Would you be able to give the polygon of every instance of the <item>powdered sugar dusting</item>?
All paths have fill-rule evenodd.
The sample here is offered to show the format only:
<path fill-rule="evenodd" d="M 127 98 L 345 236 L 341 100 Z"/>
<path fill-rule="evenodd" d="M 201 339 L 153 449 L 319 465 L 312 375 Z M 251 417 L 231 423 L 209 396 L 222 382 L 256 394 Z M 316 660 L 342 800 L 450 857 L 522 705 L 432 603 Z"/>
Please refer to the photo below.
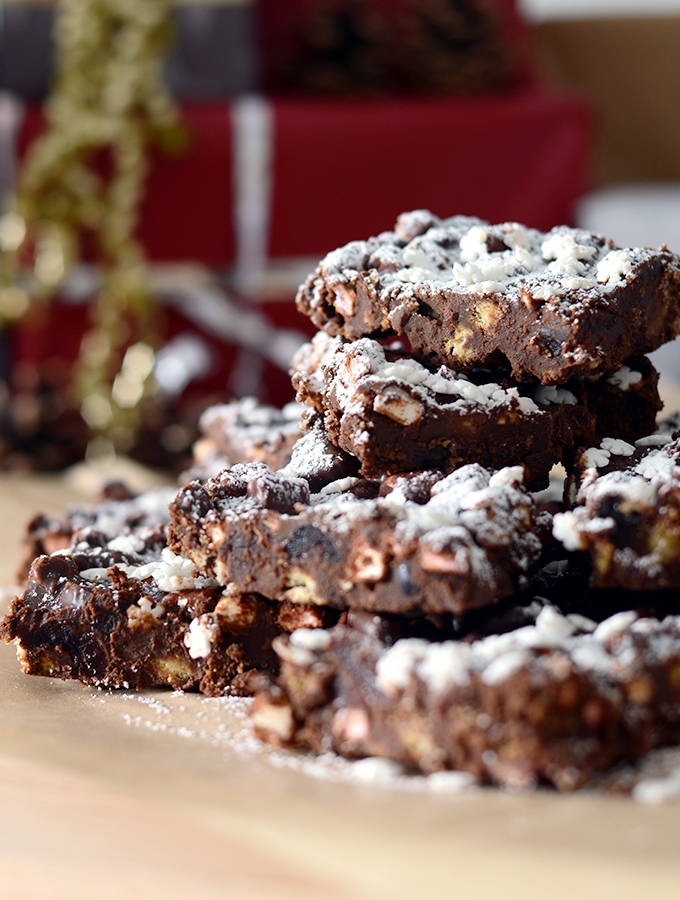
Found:
<path fill-rule="evenodd" d="M 413 358 L 405 357 L 392 361 L 387 360 L 384 347 L 376 341 L 366 338 L 347 344 L 320 331 L 313 339 L 311 345 L 306 345 L 294 359 L 292 365 L 293 371 L 304 371 L 313 393 L 327 395 L 331 400 L 331 404 L 344 413 L 362 410 L 364 386 L 398 385 L 408 389 L 410 396 L 429 406 L 439 403 L 458 404 L 467 409 L 479 407 L 490 410 L 503 407 L 518 408 L 523 414 L 540 413 L 540 408 L 530 397 L 521 395 L 517 387 L 504 388 L 496 382 L 477 384 L 444 365 L 434 372 Z M 540 400 L 544 406 L 565 403 L 576 403 L 576 397 L 562 389 L 540 393 Z M 310 371 L 310 360 L 314 360 L 314 368 Z"/>
<path fill-rule="evenodd" d="M 401 284 L 430 282 L 441 287 L 447 285 L 462 293 L 491 295 L 502 292 L 509 297 L 520 299 L 520 290 L 541 300 L 557 300 L 576 291 L 587 295 L 606 294 L 627 280 L 638 264 L 649 257 L 653 251 L 638 249 L 622 249 L 584 230 L 558 226 L 546 234 L 512 222 L 495 225 L 461 216 L 442 220 L 428 214 L 431 226 L 423 232 L 410 230 L 410 213 L 399 217 L 398 234 L 404 234 L 407 241 L 403 247 L 396 246 L 393 235 L 385 233 L 372 241 L 356 241 L 327 255 L 322 262 L 322 267 L 331 284 L 335 276 L 350 278 L 353 272 L 365 269 L 370 259 L 377 265 L 381 254 L 375 244 L 389 244 L 390 265 L 380 272 L 380 290 L 389 292 L 395 283 Z"/>
<path fill-rule="evenodd" d="M 222 754 L 226 752 L 256 768 L 262 766 L 277 770 L 296 772 L 314 780 L 360 786 L 364 789 L 393 790 L 403 792 L 429 793 L 445 796 L 469 795 L 479 789 L 478 779 L 466 772 L 441 772 L 428 776 L 414 774 L 398 763 L 376 756 L 351 761 L 330 752 L 316 755 L 296 750 L 274 749 L 254 737 L 248 718 L 252 705 L 252 699 L 228 696 L 211 698 L 174 692 L 134 692 L 101 690 L 90 696 L 94 703 L 106 705 L 111 713 L 118 713 L 127 727 L 157 733 L 159 741 L 166 737 L 175 737 L 211 747 Z"/>
<path fill-rule="evenodd" d="M 424 775 L 414 775 L 397 763 L 372 757 L 354 761 L 339 757 L 332 753 L 312 754 L 295 750 L 274 749 L 255 738 L 248 720 L 253 701 L 248 698 L 232 697 L 207 698 L 200 695 L 166 691 L 141 692 L 100 689 L 83 697 L 110 716 L 119 716 L 125 727 L 149 732 L 158 743 L 160 753 L 166 738 L 175 738 L 210 748 L 222 757 L 226 753 L 252 767 L 292 772 L 314 780 L 360 787 L 364 789 L 433 794 L 443 797 L 473 797 L 481 791 L 478 780 L 467 772 L 445 771 Z M 630 791 L 633 801 L 646 805 L 657 805 L 680 800 L 680 750 L 669 748 L 653 751 L 633 766 L 621 766 L 612 782 L 616 791 Z M 610 791 L 609 781 L 599 781 L 588 790 L 592 796 Z"/>
<path fill-rule="evenodd" d="M 176 487 L 164 487 L 151 489 L 125 500 L 105 500 L 98 503 L 69 507 L 65 518 L 74 533 L 90 529 L 117 543 L 115 548 L 125 552 L 135 551 L 134 544 L 145 537 L 145 529 L 152 529 L 166 526 L 169 521 L 169 505 L 176 493 Z"/>
<path fill-rule="evenodd" d="M 289 464 L 280 470 L 278 474 L 284 478 L 295 477 L 302 473 L 332 471 L 338 455 L 337 449 L 333 447 L 322 432 L 318 429 L 312 429 L 304 434 L 296 443 L 293 448 Z"/>
<path fill-rule="evenodd" d="M 566 616 L 547 605 L 540 612 L 535 623 L 501 635 L 493 635 L 469 644 L 457 641 L 431 643 L 417 639 L 407 639 L 397 642 L 379 657 L 376 669 L 376 686 L 390 696 L 406 691 L 414 678 L 424 683 L 429 691 L 442 694 L 456 686 L 465 686 L 474 674 L 487 685 L 498 685 L 525 668 L 546 668 L 552 659 L 540 651 L 561 651 L 565 665 L 612 682 L 626 681 L 649 661 L 660 661 L 680 655 L 680 616 L 670 617 L 663 621 L 649 619 L 638 622 L 638 615 L 634 611 L 618 613 L 596 626 L 581 617 Z M 644 645 L 638 645 L 635 635 L 644 635 Z"/>

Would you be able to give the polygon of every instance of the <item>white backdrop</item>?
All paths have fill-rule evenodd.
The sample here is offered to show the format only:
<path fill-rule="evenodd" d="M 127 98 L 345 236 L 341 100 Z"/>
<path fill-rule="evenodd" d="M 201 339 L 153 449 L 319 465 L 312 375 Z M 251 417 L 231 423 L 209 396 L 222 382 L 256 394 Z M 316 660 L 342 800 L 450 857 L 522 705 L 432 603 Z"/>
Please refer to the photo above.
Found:
<path fill-rule="evenodd" d="M 520 7 L 531 21 L 540 21 L 555 19 L 586 18 L 644 15 L 680 15 L 680 0 L 519 0 Z"/>

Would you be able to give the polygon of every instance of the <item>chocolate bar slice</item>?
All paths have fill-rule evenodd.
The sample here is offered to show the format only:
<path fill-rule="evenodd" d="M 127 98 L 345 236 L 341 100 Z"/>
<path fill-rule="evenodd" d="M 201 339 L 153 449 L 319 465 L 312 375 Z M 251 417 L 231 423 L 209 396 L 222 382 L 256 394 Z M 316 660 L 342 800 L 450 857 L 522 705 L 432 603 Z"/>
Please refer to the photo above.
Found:
<path fill-rule="evenodd" d="M 333 481 L 311 494 L 308 481 L 256 463 L 236 466 L 204 484 L 193 482 L 181 490 L 171 505 L 169 547 L 192 561 L 201 574 L 214 576 L 222 585 L 232 584 L 240 592 L 257 592 L 271 599 L 400 614 L 455 613 L 490 604 L 522 587 L 541 552 L 540 527 L 531 495 L 522 487 L 523 471 L 519 465 L 493 473 L 474 463 L 447 475 L 439 470 L 396 476 L 381 483 L 353 477 Z"/>
<path fill-rule="evenodd" d="M 658 375 L 646 358 L 629 364 L 614 375 L 591 379 L 574 379 L 561 387 L 511 381 L 504 373 L 486 370 L 464 375 L 442 366 L 435 370 L 415 360 L 401 347 L 387 347 L 367 338 L 348 343 L 321 332 L 298 352 L 292 361 L 293 383 L 299 400 L 320 416 L 330 441 L 360 460 L 361 474 L 369 478 L 428 468 L 450 470 L 472 461 L 496 469 L 519 462 L 525 467 L 527 486 L 536 489 L 546 486 L 552 465 L 566 461 L 574 444 L 592 443 L 595 437 L 614 432 L 632 440 L 654 429 L 656 412 L 662 407 L 657 391 Z"/>
<path fill-rule="evenodd" d="M 194 462 L 191 468 L 181 476 L 182 484 L 195 479 L 205 480 L 217 474 L 222 469 L 240 463 L 260 461 L 275 469 L 283 468 L 289 462 L 292 448 L 301 435 L 299 423 L 305 408 L 294 402 L 287 404 L 282 409 L 262 403 L 254 397 L 247 397 L 207 408 L 201 416 L 199 422 L 200 437 L 193 449 Z"/>
<path fill-rule="evenodd" d="M 354 241 L 328 254 L 298 291 L 297 306 L 319 328 L 350 341 L 364 337 L 379 338 L 400 335 L 407 339 L 415 359 L 467 372 L 479 365 L 509 366 L 515 380 L 538 379 L 544 384 L 561 384 L 574 377 L 616 371 L 633 355 L 646 354 L 677 335 L 680 329 L 680 258 L 666 249 L 620 249 L 611 241 L 587 231 L 560 226 L 546 233 L 514 223 L 492 225 L 480 219 L 458 216 L 442 219 L 428 211 L 420 210 L 400 215 L 394 229 L 365 241 Z"/>
<path fill-rule="evenodd" d="M 426 774 L 445 769 L 465 770 L 488 782 L 520 789 L 548 783 L 562 790 L 575 790 L 622 760 L 635 760 L 655 747 L 680 740 L 680 616 L 641 619 L 635 611 L 622 611 L 600 623 L 547 606 L 534 608 L 534 621 L 505 633 L 442 643 L 412 637 L 392 643 L 345 625 L 314 631 L 303 629 L 273 643 L 283 663 L 277 684 L 260 678 L 251 719 L 257 735 L 276 745 L 293 745 L 350 757 L 378 756 L 390 758 Z"/>
<path fill-rule="evenodd" d="M 71 504 L 60 517 L 52 517 L 41 514 L 34 516 L 28 524 L 23 540 L 24 552 L 17 573 L 17 583 L 24 584 L 33 561 L 41 555 L 49 555 L 60 550 L 66 550 L 76 540 L 86 540 L 100 545 L 107 540 L 134 533 L 145 540 L 151 538 L 164 540 L 165 527 L 169 520 L 168 506 L 176 493 L 176 487 L 163 487 L 136 493 L 120 482 L 111 482 L 104 486 L 97 499 L 91 503 Z"/>
<path fill-rule="evenodd" d="M 152 535 L 137 531 L 97 544 L 94 532 L 64 553 L 40 557 L 32 563 L 24 593 L 14 601 L 0 626 L 0 639 L 15 642 L 24 673 L 77 680 L 87 685 L 139 689 L 165 686 L 185 690 L 199 690 L 208 695 L 246 692 L 246 675 L 253 670 L 276 672 L 279 663 L 272 649 L 272 638 L 298 627 L 317 627 L 338 621 L 331 610 L 272 603 L 259 596 L 238 594 L 196 574 L 193 564 L 168 550 L 163 532 Z"/>

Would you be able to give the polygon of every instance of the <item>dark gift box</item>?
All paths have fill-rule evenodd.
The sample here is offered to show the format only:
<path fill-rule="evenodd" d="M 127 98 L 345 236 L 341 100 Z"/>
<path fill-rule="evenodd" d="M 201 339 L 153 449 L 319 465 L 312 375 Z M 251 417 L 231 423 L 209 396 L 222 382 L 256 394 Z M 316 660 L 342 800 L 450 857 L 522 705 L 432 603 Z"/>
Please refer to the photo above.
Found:
<path fill-rule="evenodd" d="M 175 39 L 169 52 L 165 70 L 166 82 L 177 99 L 204 99 L 227 96 L 257 89 L 260 83 L 260 56 L 254 0 L 229 0 L 223 3 L 194 3 L 178 4 L 173 14 L 176 31 Z M 14 3 L 0 4 L 0 89 L 10 90 L 28 99 L 40 99 L 47 93 L 53 69 L 52 29 L 55 15 L 52 5 Z"/>

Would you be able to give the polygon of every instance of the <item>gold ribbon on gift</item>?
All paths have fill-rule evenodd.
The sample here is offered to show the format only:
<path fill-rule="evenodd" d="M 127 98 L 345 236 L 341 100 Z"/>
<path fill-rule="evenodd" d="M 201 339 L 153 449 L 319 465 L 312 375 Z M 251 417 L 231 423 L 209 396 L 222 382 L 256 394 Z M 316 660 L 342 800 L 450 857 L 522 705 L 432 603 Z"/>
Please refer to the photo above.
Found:
<path fill-rule="evenodd" d="M 0 223 L 0 322 L 16 319 L 37 303 L 52 298 L 73 266 L 83 257 L 83 241 L 88 240 L 101 272 L 101 286 L 92 307 L 92 330 L 85 336 L 77 378 L 84 416 L 94 431 L 106 432 L 122 450 L 134 431 L 136 406 L 117 396 L 113 386 L 122 379 L 130 344 L 154 345 L 153 305 L 144 251 L 134 235 L 147 171 L 147 150 L 153 143 L 173 152 L 182 147 L 184 137 L 178 111 L 163 82 L 162 72 L 166 51 L 173 38 L 172 0 L 56 0 L 54 29 L 55 81 L 44 106 L 46 129 L 29 148 L 18 175 L 15 196 Z M 151 370 L 145 360 L 144 369 L 146 381 Z"/>

